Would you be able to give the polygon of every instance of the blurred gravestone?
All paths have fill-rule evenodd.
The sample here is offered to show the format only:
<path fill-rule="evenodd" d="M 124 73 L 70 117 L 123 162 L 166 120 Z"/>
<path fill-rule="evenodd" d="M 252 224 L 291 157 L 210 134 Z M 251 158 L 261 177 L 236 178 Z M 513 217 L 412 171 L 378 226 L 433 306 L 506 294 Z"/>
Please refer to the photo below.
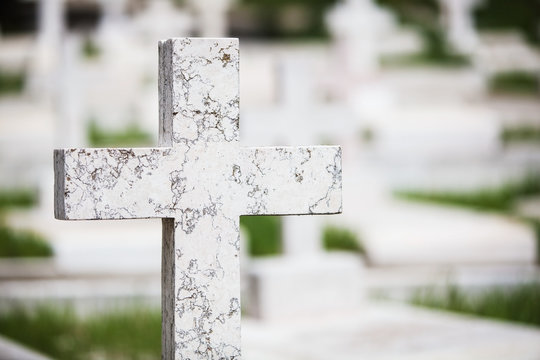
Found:
<path fill-rule="evenodd" d="M 41 100 L 45 100 L 48 105 L 52 103 L 54 94 L 53 95 L 56 74 L 60 60 L 59 55 L 61 51 L 61 43 L 64 32 L 64 0 L 40 0 L 38 6 L 38 30 L 36 55 L 33 57 L 30 69 L 30 75 L 28 81 L 28 85 L 30 93 Z"/>
<path fill-rule="evenodd" d="M 462 53 L 469 54 L 476 50 L 476 46 L 478 45 L 478 34 L 477 34 L 474 22 L 473 11 L 481 0 L 439 0 L 442 6 L 445 24 L 448 38 L 454 48 Z"/>
<path fill-rule="evenodd" d="M 178 36 L 185 36 L 189 35 L 193 27 L 193 20 L 189 13 L 174 6 L 170 0 L 153 0 L 142 13 L 137 16 L 135 20 L 135 24 L 139 34 L 144 39 L 154 42 L 159 40 L 165 38 L 172 33 Z"/>
<path fill-rule="evenodd" d="M 55 151 L 55 215 L 59 220 L 163 218 L 162 282 L 162 355 L 164 359 L 240 359 L 240 319 L 239 216 L 269 214 L 328 214 L 341 212 L 341 149 L 337 147 L 286 147 L 242 148 L 238 144 L 239 132 L 238 41 L 234 39 L 200 39 L 180 38 L 160 42 L 160 147 L 133 149 L 64 149 Z"/>
<path fill-rule="evenodd" d="M 329 254 L 324 252 L 321 245 L 322 227 L 328 220 L 323 217 L 291 216 L 282 219 L 283 256 L 252 259 L 246 271 L 246 277 L 249 281 L 249 289 L 244 308 L 248 314 L 261 319 L 272 320 L 296 317 L 308 317 L 317 314 L 348 311 L 357 307 L 360 299 L 360 284 L 361 264 L 357 255 L 338 253 Z M 337 139 L 350 145 L 355 119 L 344 107 L 318 103 L 315 80 L 316 69 L 311 57 L 303 53 L 290 52 L 282 56 L 279 63 L 279 105 L 262 110 L 258 109 L 255 114 L 249 111 L 244 113 L 244 133 L 250 142 L 255 142 L 302 145 L 321 141 L 330 142 Z M 349 160 L 352 152 L 351 147 L 348 152 Z"/>
<path fill-rule="evenodd" d="M 389 12 L 376 6 L 372 0 L 346 0 L 337 4 L 327 15 L 327 22 L 330 32 L 335 40 L 336 52 L 338 57 L 340 74 L 345 84 L 352 84 L 370 77 L 378 71 L 382 37 L 387 33 L 393 30 L 395 26 L 395 20 Z"/>
<path fill-rule="evenodd" d="M 234 0 L 190 0 L 189 2 L 196 14 L 197 18 L 197 27 L 198 35 L 204 37 L 222 37 L 227 35 L 228 29 L 228 11 Z"/>

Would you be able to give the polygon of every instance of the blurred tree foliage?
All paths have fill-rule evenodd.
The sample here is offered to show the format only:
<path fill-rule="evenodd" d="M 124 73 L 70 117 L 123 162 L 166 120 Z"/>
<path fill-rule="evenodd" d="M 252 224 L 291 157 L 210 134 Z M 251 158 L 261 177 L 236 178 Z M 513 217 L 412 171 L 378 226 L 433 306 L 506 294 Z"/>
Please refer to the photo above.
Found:
<path fill-rule="evenodd" d="M 539 29 L 540 23 L 540 0 L 484 0 L 480 5 L 475 12 L 476 25 L 481 29 L 493 29 L 506 30 L 511 29 L 520 30 L 525 36 L 527 40 L 538 45 L 540 44 L 540 33 Z"/>
<path fill-rule="evenodd" d="M 440 6 L 437 0 L 376 0 L 376 3 L 393 11 L 401 23 L 405 25 L 412 25 L 425 28 L 428 27 L 432 28 L 439 25 Z"/>
<path fill-rule="evenodd" d="M 281 218 L 277 216 L 242 216 L 240 219 L 240 226 L 247 232 L 248 238 L 248 253 L 252 256 L 265 256 L 278 255 L 282 253 L 282 225 Z"/>
<path fill-rule="evenodd" d="M 540 44 L 540 33 L 539 29 L 540 17 L 540 0 L 483 0 L 478 6 L 474 14 L 476 25 L 479 29 L 506 30 L 512 29 L 521 31 L 529 41 L 536 44 Z M 402 24 L 419 26 L 424 29 L 432 29 L 440 24 L 439 20 L 441 9 L 437 0 L 375 0 L 379 5 L 386 6 L 395 13 Z"/>
<path fill-rule="evenodd" d="M 241 8 L 245 9 L 254 16 L 257 29 L 254 34 L 244 34 L 248 36 L 252 35 L 265 38 L 303 38 L 308 39 L 327 38 L 328 34 L 326 29 L 324 17 L 326 11 L 339 0 L 240 0 L 239 4 Z M 296 22 L 294 15 L 290 21 L 293 26 L 288 26 L 282 21 L 292 14 L 298 15 Z"/>
<path fill-rule="evenodd" d="M 39 2 L 20 0 L 0 0 L 0 26 L 2 34 L 17 34 L 31 32 L 37 29 L 37 14 Z"/>

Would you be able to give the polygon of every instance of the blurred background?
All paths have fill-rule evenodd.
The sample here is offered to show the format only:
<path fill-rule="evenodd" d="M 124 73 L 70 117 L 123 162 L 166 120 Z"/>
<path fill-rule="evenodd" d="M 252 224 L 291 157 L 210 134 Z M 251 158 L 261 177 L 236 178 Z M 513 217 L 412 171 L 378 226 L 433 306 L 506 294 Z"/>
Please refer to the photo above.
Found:
<path fill-rule="evenodd" d="M 161 221 L 60 222 L 53 219 L 53 148 L 156 146 L 158 130 L 157 41 L 166 37 L 240 37 L 241 143 L 249 146 L 336 144 L 343 146 L 343 215 L 312 217 L 242 217 L 242 267 L 243 351 L 245 360 L 356 359 L 540 359 L 540 50 L 540 0 L 1 0 L 0 5 L 0 359 L 160 359 L 160 309 Z"/>

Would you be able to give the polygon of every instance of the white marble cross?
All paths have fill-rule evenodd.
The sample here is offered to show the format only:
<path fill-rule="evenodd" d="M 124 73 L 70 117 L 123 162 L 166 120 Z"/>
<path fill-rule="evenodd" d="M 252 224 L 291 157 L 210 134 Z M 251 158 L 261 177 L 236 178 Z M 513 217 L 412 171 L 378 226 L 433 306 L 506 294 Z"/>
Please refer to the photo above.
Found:
<path fill-rule="evenodd" d="M 159 46 L 159 89 L 160 97 L 159 148 L 124 149 L 55 149 L 55 218 L 64 220 L 156 218 L 163 218 L 162 285 L 162 359 L 240 359 L 240 322 L 239 215 L 328 214 L 341 212 L 341 148 L 336 146 L 247 148 L 239 146 L 239 48 L 237 39 L 200 39 L 180 38 L 163 41 Z"/>

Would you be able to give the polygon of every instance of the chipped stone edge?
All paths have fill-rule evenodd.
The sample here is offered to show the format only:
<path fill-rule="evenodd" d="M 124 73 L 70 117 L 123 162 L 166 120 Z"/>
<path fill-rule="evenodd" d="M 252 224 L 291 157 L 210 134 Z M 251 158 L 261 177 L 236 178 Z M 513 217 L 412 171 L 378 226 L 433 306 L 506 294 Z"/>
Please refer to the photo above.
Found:
<path fill-rule="evenodd" d="M 54 217 L 59 220 L 69 220 L 66 216 L 65 207 L 65 153 L 63 149 L 55 149 L 54 152 Z"/>
<path fill-rule="evenodd" d="M 162 360 L 174 360 L 175 352 L 175 274 L 176 270 L 175 263 L 175 218 L 164 218 L 162 221 L 162 252 L 161 275 L 161 284 L 162 288 L 161 305 L 162 319 L 161 332 L 162 336 L 161 345 L 161 356 Z"/>

